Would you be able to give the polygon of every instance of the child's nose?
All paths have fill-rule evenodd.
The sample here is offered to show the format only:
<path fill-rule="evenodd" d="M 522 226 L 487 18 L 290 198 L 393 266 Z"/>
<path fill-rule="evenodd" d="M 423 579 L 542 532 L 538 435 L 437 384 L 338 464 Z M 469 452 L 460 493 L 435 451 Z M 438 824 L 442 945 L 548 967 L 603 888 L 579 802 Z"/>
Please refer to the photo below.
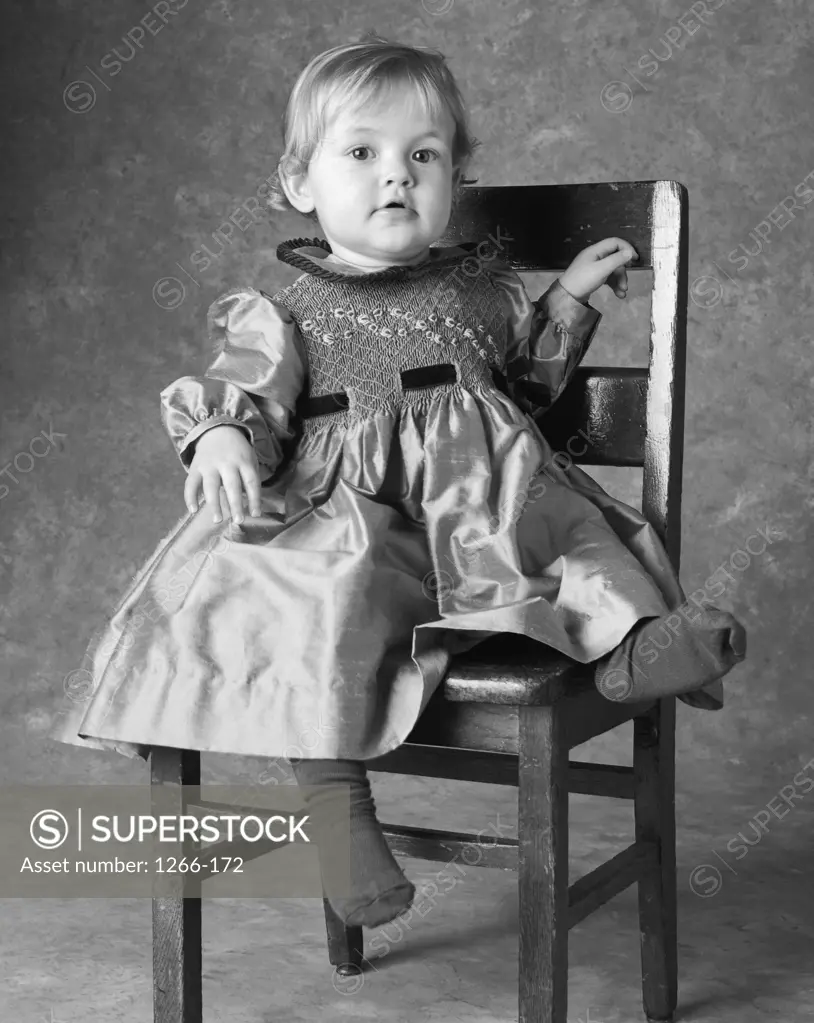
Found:
<path fill-rule="evenodd" d="M 385 182 L 387 186 L 407 186 L 413 183 L 413 173 L 411 169 L 405 165 L 395 166 L 391 165 L 385 175 Z"/>

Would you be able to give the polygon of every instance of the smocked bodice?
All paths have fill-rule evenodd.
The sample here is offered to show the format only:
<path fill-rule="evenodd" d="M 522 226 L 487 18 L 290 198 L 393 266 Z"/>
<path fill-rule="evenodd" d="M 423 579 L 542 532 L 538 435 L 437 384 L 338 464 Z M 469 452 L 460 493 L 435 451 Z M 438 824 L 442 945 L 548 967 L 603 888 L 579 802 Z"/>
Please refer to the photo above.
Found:
<path fill-rule="evenodd" d="M 306 255 L 308 246 L 330 247 L 321 241 L 296 240 L 279 247 L 278 257 L 306 271 L 301 278 L 270 298 L 284 306 L 295 319 L 306 351 L 308 366 L 308 393 L 304 399 L 314 411 L 303 416 L 306 432 L 337 421 L 346 424 L 378 414 L 396 412 L 400 406 L 426 403 L 438 389 L 494 390 L 493 370 L 504 366 L 506 351 L 506 316 L 498 295 L 485 273 L 466 274 L 463 267 L 470 254 L 458 248 L 453 255 L 431 259 L 417 267 L 394 267 L 368 274 L 349 274 Z M 346 401 L 330 398 L 345 394 Z"/>

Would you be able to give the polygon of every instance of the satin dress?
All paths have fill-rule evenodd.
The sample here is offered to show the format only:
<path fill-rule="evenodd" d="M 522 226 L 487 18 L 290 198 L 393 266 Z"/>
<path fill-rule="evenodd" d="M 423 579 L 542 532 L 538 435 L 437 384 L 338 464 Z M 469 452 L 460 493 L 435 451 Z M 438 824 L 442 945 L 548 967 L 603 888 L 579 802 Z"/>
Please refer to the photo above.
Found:
<path fill-rule="evenodd" d="M 88 645 L 84 669 L 66 685 L 65 709 L 51 736 L 61 742 L 148 758 L 152 745 L 257 756 L 370 759 L 403 744 L 442 680 L 453 656 L 500 632 L 525 635 L 582 663 L 593 662 L 616 647 L 638 620 L 676 609 L 686 597 L 654 529 L 637 510 L 609 496 L 589 475 L 552 451 L 531 414 L 550 407 L 564 390 L 592 340 L 601 316 L 555 283 L 534 303 L 515 272 L 496 258 L 474 261 L 467 248 L 436 248 L 422 264 L 365 273 L 336 258 L 324 240 L 295 239 L 279 247 L 278 258 L 304 271 L 295 282 L 272 296 L 250 286 L 232 289 L 212 303 L 207 320 L 215 356 L 201 376 L 181 377 L 161 393 L 161 418 L 181 464 L 188 471 L 199 436 L 222 423 L 239 428 L 253 447 L 260 468 L 262 514 L 234 524 L 222 491 L 220 524 L 204 502 L 170 529 Z M 691 705 L 717 710 L 724 700 L 721 681 L 679 697 Z M 584 439 L 576 436 L 569 454 L 578 454 Z"/>

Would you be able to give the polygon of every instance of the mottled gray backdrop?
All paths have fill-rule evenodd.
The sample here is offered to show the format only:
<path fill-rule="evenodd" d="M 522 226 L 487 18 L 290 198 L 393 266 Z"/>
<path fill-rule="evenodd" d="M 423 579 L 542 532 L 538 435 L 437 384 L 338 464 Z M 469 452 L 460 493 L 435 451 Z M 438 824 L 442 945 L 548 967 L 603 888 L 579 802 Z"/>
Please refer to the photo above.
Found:
<path fill-rule="evenodd" d="M 313 225 L 297 216 L 255 215 L 279 151 L 281 113 L 296 75 L 314 54 L 369 30 L 445 52 L 469 103 L 474 133 L 482 142 L 473 175 L 484 185 L 675 179 L 688 186 L 691 208 L 689 333 L 682 580 L 687 590 L 705 589 L 749 628 L 749 659 L 729 676 L 727 709 L 715 715 L 679 706 L 679 784 L 723 789 L 749 781 L 760 807 L 814 757 L 811 717 L 814 643 L 811 528 L 812 241 L 814 168 L 810 10 L 805 0 L 649 4 L 462 0 L 240 3 L 230 0 L 156 3 L 60 0 L 49 5 L 14 3 L 6 17 L 3 278 L 5 334 L 0 485 L 3 671 L 0 737 L 4 778 L 15 781 L 145 780 L 144 762 L 56 745 L 46 738 L 62 700 L 64 679 L 83 667 L 85 644 L 159 541 L 183 514 L 183 471 L 160 425 L 158 392 L 178 376 L 201 371 L 209 353 L 204 328 L 206 308 L 222 290 L 245 283 L 272 292 L 298 275 L 274 258 L 279 240 L 314 234 Z M 647 357 L 648 278 L 633 273 L 629 297 L 621 303 L 604 287 L 593 299 L 605 317 L 588 363 L 641 366 Z M 639 471 L 596 472 L 601 483 L 632 503 L 639 502 Z M 208 756 L 209 777 L 254 778 L 263 764 Z M 629 731 L 584 754 L 624 758 Z M 528 279 L 535 299 L 551 277 Z"/>

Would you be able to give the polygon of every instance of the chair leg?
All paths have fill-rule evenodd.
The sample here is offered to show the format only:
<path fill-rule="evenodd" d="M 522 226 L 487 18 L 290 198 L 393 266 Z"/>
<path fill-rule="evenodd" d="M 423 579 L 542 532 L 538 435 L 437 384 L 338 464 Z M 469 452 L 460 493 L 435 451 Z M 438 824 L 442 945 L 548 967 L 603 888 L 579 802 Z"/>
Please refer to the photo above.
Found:
<path fill-rule="evenodd" d="M 568 750 L 564 740 L 558 708 L 554 705 L 519 707 L 518 823 L 519 923 L 519 1023 L 566 1023 L 568 976 Z"/>
<path fill-rule="evenodd" d="M 634 719 L 635 840 L 653 843 L 657 853 L 638 885 L 642 972 L 643 1007 L 648 1021 L 672 1021 L 677 1003 L 677 900 L 675 826 L 675 698 L 661 699 L 649 713 Z"/>
<path fill-rule="evenodd" d="M 347 927 L 332 909 L 328 900 L 324 897 L 323 904 L 328 941 L 329 962 L 336 968 L 336 972 L 344 976 L 359 974 L 362 968 L 363 950 L 363 932 L 362 927 Z"/>
<path fill-rule="evenodd" d="M 152 898 L 153 959 L 153 1001 L 154 1023 L 202 1023 L 202 926 L 200 897 L 184 897 L 184 891 L 201 891 L 190 874 L 164 874 L 162 884 L 178 882 L 170 896 Z M 200 752 L 156 747 L 151 750 L 151 791 L 155 800 L 160 801 L 161 813 L 184 814 L 182 786 L 200 786 Z"/>

